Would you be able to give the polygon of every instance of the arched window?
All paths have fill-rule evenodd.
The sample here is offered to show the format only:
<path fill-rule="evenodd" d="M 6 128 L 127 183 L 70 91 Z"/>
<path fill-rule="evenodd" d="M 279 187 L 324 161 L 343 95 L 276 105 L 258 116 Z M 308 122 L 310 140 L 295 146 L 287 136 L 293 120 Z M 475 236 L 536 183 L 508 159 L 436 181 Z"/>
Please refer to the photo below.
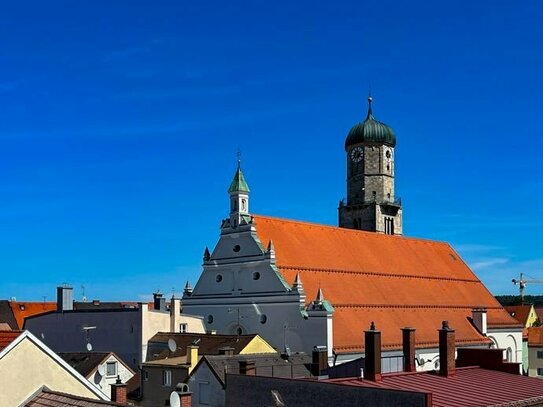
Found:
<path fill-rule="evenodd" d="M 513 352 L 511 347 L 508 347 L 506 351 L 506 358 L 507 362 L 512 362 L 513 360 Z"/>
<path fill-rule="evenodd" d="M 244 199 L 242 199 L 242 208 L 241 208 L 244 212 L 246 209 L 246 200 Z"/>

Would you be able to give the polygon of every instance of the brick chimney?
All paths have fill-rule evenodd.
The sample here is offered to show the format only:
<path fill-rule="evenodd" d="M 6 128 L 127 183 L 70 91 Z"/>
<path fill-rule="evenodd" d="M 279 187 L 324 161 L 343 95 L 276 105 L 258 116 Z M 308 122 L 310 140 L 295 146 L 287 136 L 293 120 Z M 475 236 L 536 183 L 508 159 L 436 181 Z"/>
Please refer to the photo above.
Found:
<path fill-rule="evenodd" d="M 173 405 L 172 400 L 173 402 L 172 398 L 177 397 L 179 398 L 180 404 L 179 402 L 180 407 L 191 407 L 192 405 L 192 394 L 189 389 L 188 385 L 184 383 L 178 383 L 176 386 L 175 392 L 170 395 L 170 405 Z M 177 396 L 174 395 L 177 393 Z"/>
<path fill-rule="evenodd" d="M 241 375 L 255 376 L 256 374 L 256 365 L 255 361 L 245 360 L 241 360 L 243 361 L 239 361 L 239 370 Z"/>
<path fill-rule="evenodd" d="M 406 327 L 402 329 L 402 334 L 403 356 L 403 360 L 404 364 L 403 371 L 406 372 L 416 372 L 415 357 L 415 328 Z"/>
<path fill-rule="evenodd" d="M 442 321 L 442 327 L 439 331 L 439 356 L 440 370 L 439 374 L 442 376 L 448 377 L 455 374 L 455 331 L 448 326 L 448 321 Z"/>
<path fill-rule="evenodd" d="M 322 375 L 325 370 L 329 368 L 328 363 L 327 346 L 314 346 L 312 353 L 312 359 L 311 372 L 312 376 L 318 376 Z"/>
<path fill-rule="evenodd" d="M 154 292 L 153 295 L 154 310 L 159 311 L 166 311 L 166 306 L 165 299 L 162 294 L 163 293 L 158 292 Z"/>
<path fill-rule="evenodd" d="M 381 331 L 376 330 L 374 322 L 372 321 L 369 331 L 365 331 L 365 363 L 364 378 L 374 381 L 381 381 Z"/>
<path fill-rule="evenodd" d="M 120 379 L 120 376 L 117 376 L 117 379 L 115 383 L 111 384 L 111 401 L 121 404 L 126 404 L 127 400 L 127 388 L 126 384 L 122 383 Z"/>

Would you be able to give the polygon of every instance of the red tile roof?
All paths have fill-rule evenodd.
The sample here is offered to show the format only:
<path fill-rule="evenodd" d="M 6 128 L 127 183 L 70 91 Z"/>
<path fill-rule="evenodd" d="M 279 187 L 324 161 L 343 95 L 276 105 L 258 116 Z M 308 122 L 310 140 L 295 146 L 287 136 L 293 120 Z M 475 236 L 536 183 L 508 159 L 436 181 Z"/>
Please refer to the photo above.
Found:
<path fill-rule="evenodd" d="M 25 318 L 37 315 L 56 310 L 57 306 L 56 302 L 22 302 L 10 301 L 10 305 L 13 313 L 18 325 L 19 329 L 23 329 L 24 325 Z"/>
<path fill-rule="evenodd" d="M 10 330 L 6 331 L 0 331 L 0 351 L 1 351 L 5 348 L 12 342 L 20 335 L 21 335 L 22 331 L 15 331 Z"/>
<path fill-rule="evenodd" d="M 118 406 L 126 406 L 126 404 L 121 404 L 109 401 L 96 400 L 84 397 L 49 390 L 45 388 L 23 406 L 26 407 L 95 407 Z"/>
<path fill-rule="evenodd" d="M 532 305 L 515 305 L 513 306 L 506 306 L 504 307 L 510 315 L 520 322 L 522 324 L 525 326 L 527 325 L 528 318 L 530 314 L 531 308 L 532 310 Z"/>
<path fill-rule="evenodd" d="M 363 348 L 363 332 L 373 320 L 382 332 L 383 349 L 397 349 L 401 347 L 401 327 L 417 325 L 417 347 L 437 347 L 437 331 L 443 320 L 449 320 L 450 324 L 456 331 L 457 344 L 472 344 L 489 342 L 472 325 L 469 320 L 472 308 L 486 307 L 489 326 L 509 326 L 520 327 L 519 323 L 507 313 L 448 243 L 373 233 L 261 216 L 255 216 L 257 235 L 265 247 L 273 239 L 277 265 L 287 282 L 292 284 L 296 273 L 300 274 L 308 302 L 312 300 L 321 285 L 325 297 L 334 306 L 334 347 L 337 353 L 360 352 Z"/>
<path fill-rule="evenodd" d="M 543 326 L 539 326 L 541 327 L 531 327 L 527 329 L 528 331 L 528 345 L 530 346 L 534 346 L 538 347 L 539 346 L 543 347 Z"/>
<path fill-rule="evenodd" d="M 381 382 L 375 382 L 353 378 L 325 380 L 328 382 L 355 386 L 384 388 L 400 390 L 417 391 L 432 394 L 432 407 L 518 406 L 539 405 L 543 402 L 543 383 L 540 379 L 473 367 L 468 368 L 457 368 L 454 376 L 444 377 L 431 372 L 405 373 L 399 373 L 384 375 Z"/>

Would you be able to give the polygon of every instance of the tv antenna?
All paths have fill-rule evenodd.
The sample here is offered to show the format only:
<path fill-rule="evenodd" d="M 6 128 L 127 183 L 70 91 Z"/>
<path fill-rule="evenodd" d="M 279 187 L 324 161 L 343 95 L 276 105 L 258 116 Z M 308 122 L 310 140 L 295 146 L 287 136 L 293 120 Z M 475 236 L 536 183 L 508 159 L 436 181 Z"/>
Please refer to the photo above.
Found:
<path fill-rule="evenodd" d="M 82 302 L 87 302 L 87 298 L 85 294 L 85 290 L 86 288 L 84 284 L 81 284 L 82 296 Z"/>

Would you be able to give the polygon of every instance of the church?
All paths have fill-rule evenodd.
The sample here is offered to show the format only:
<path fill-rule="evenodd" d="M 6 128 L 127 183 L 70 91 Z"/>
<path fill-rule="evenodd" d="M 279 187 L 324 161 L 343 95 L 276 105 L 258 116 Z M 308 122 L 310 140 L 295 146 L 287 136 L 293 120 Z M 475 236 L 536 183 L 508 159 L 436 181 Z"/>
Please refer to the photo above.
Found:
<path fill-rule="evenodd" d="M 220 226 L 220 238 L 213 250 L 205 249 L 202 273 L 193 289 L 188 282 L 183 297 L 183 312 L 204 317 L 207 330 L 231 334 L 258 333 L 277 349 L 287 354 L 301 351 L 310 353 L 315 346 L 326 346 L 330 364 L 337 364 L 364 357 L 364 333 L 373 321 L 382 336 L 384 371 L 402 369 L 402 327 L 416 328 L 417 370 L 431 370 L 437 368 L 438 342 L 437 330 L 445 319 L 456 332 L 456 347 L 497 347 L 504 350 L 504 358 L 512 362 L 522 362 L 522 328 L 501 306 L 453 248 L 447 243 L 403 236 L 402 204 L 395 194 L 394 184 L 396 135 L 390 127 L 374 118 L 371 96 L 366 119 L 352 127 L 345 140 L 347 183 L 347 199 L 339 202 L 337 227 L 257 215 L 250 210 L 250 190 L 239 163 L 228 192 L 230 213 Z"/>

